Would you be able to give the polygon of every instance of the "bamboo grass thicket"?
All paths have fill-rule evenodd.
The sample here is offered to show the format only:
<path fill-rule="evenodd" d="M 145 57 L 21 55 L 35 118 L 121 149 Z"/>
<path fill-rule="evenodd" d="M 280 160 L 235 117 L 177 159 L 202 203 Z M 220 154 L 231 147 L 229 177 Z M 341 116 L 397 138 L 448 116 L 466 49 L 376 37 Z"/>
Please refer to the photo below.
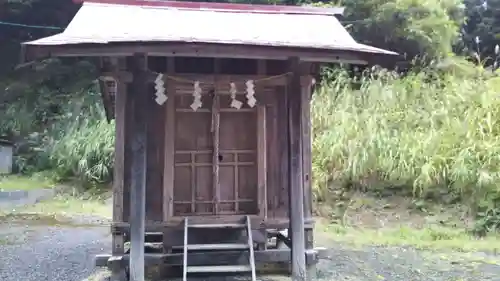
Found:
<path fill-rule="evenodd" d="M 98 94 L 94 93 L 88 93 L 73 99 L 73 103 L 65 107 L 68 114 L 58 122 L 55 122 L 51 129 L 51 135 L 49 143 L 45 150 L 48 152 L 52 168 L 60 179 L 64 180 L 75 177 L 85 183 L 106 183 L 112 180 L 114 160 L 114 122 L 108 123 L 105 117 L 104 109 Z"/>
<path fill-rule="evenodd" d="M 324 200 L 331 191 L 331 182 L 367 183 L 366 178 L 390 185 L 405 186 L 417 196 L 423 196 L 429 191 L 436 188 L 444 188 L 451 192 L 478 198 L 489 192 L 500 193 L 500 77 L 495 76 L 468 78 L 450 74 L 430 75 L 428 71 L 407 74 L 403 77 L 384 75 L 363 78 L 356 82 L 362 86 L 355 88 L 351 86 L 354 81 L 341 71 L 332 73 L 315 93 L 312 103 L 313 147 L 313 169 L 315 193 L 318 200 Z M 369 182 L 364 188 L 370 188 Z"/>
<path fill-rule="evenodd" d="M 109 124 L 105 119 L 99 120 L 87 121 L 80 125 L 72 128 L 60 139 L 56 141 L 51 149 L 51 158 L 55 170 L 61 178 L 77 177 L 85 182 L 100 182 L 98 183 L 109 182 L 112 178 L 112 173 L 114 157 L 114 123 Z"/>

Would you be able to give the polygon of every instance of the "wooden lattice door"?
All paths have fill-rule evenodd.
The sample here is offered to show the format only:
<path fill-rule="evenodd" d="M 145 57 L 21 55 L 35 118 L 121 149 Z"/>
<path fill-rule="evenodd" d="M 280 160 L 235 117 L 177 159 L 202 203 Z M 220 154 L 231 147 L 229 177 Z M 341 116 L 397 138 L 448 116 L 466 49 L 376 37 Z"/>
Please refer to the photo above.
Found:
<path fill-rule="evenodd" d="M 257 203 L 258 199 L 257 182 L 257 110 L 247 106 L 240 109 L 235 109 L 230 107 L 231 100 L 228 91 L 217 90 L 217 105 L 213 106 L 215 91 L 202 94 L 202 107 L 195 111 L 190 106 L 193 101 L 191 94 L 192 86 L 177 86 L 177 93 L 175 97 L 175 157 L 173 207 L 174 216 L 199 215 L 221 215 L 254 214 L 258 212 Z M 214 110 L 219 114 L 217 130 L 214 126 Z M 239 100 L 244 101 L 244 94 L 236 96 Z"/>

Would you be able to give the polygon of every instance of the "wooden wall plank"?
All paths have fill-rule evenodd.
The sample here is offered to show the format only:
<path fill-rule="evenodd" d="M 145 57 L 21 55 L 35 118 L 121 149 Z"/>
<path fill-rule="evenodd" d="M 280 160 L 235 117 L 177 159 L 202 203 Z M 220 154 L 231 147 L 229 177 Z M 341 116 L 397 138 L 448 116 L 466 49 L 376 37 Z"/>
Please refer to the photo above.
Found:
<path fill-rule="evenodd" d="M 267 192 L 267 171 L 268 167 L 267 162 L 267 132 L 266 103 L 264 102 L 257 101 L 257 150 L 257 180 L 258 184 L 257 203 L 259 214 L 263 219 L 266 219 L 268 215 Z M 266 75 L 266 60 L 257 60 L 257 75 Z M 265 91 L 265 87 L 257 84 L 256 91 L 257 93 Z"/>
<path fill-rule="evenodd" d="M 174 181 L 174 177 L 175 137 L 175 92 L 176 90 L 175 81 L 169 80 L 166 84 L 166 93 L 168 97 L 165 107 L 165 123 L 166 121 L 165 131 L 164 168 L 163 187 L 164 191 L 163 206 L 163 221 L 168 221 L 171 216 L 173 216 L 173 203 Z M 173 58 L 169 57 L 167 60 L 167 74 L 171 74 L 175 72 Z"/>
<path fill-rule="evenodd" d="M 266 116 L 267 128 L 266 136 L 267 140 L 267 191 L 267 200 L 268 216 L 275 217 L 276 210 L 279 206 L 279 192 L 281 188 L 280 183 L 280 164 L 278 156 L 279 149 L 278 140 L 279 136 L 278 133 L 277 98 L 278 93 L 276 88 L 273 93 L 269 95 L 270 99 L 267 108 Z"/>
<path fill-rule="evenodd" d="M 146 221 L 163 221 L 163 214 L 162 210 L 163 206 L 163 190 L 162 186 L 163 182 L 163 149 L 165 145 L 164 140 L 164 121 L 165 119 L 164 108 L 156 103 L 154 93 L 153 85 L 148 84 L 146 92 L 142 94 L 142 98 L 146 100 L 147 106 L 147 155 L 146 178 Z"/>
<path fill-rule="evenodd" d="M 288 169 L 289 155 L 288 130 L 288 124 L 287 97 L 288 87 L 277 87 L 277 112 L 278 150 L 279 182 L 276 195 L 278 209 L 274 212 L 277 216 L 286 216 L 288 212 L 288 199 L 289 189 L 288 185 L 289 179 Z"/>
<path fill-rule="evenodd" d="M 258 206 L 259 214 L 263 219 L 267 218 L 267 164 L 267 144 L 266 113 L 266 105 L 259 105 L 257 108 L 257 162 L 258 199 Z"/>

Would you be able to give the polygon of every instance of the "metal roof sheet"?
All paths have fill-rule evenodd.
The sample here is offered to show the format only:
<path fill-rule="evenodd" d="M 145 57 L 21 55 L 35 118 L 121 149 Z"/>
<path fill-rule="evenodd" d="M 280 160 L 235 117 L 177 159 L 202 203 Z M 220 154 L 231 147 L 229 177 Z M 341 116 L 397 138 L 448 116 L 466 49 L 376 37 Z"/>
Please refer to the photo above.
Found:
<path fill-rule="evenodd" d="M 215 11 L 238 12 L 265 13 L 305 14 L 326 15 L 339 15 L 344 13 L 344 7 L 331 7 L 327 8 L 321 7 L 315 7 L 308 5 L 297 6 L 283 5 L 266 5 L 244 4 L 210 2 L 169 1 L 159 0 L 72 0 L 76 3 L 97 3 L 110 4 L 133 5 L 140 6 L 163 7 L 182 9 L 208 10 Z"/>
<path fill-rule="evenodd" d="M 25 43 L 29 45 L 60 45 L 89 43 L 94 44 L 101 44 L 125 42 L 177 42 L 200 43 L 237 44 L 264 46 L 308 48 L 354 51 L 387 54 L 397 54 L 392 52 L 357 43 L 348 32 L 334 16 L 321 14 L 307 13 L 278 13 L 276 8 L 267 13 L 262 7 L 258 12 L 241 11 L 236 12 L 219 9 L 183 8 L 154 4 L 162 1 L 137 1 L 142 5 L 118 4 L 118 0 L 106 0 L 110 3 L 85 2 L 65 30 L 60 34 Z M 237 4 L 232 4 L 232 10 Z"/>

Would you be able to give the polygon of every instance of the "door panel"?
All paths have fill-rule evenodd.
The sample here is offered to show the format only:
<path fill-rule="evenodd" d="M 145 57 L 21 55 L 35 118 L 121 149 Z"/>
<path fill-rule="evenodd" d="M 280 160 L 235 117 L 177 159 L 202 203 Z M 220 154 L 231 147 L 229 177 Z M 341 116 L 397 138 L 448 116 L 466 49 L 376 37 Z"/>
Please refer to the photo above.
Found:
<path fill-rule="evenodd" d="M 257 141 L 256 122 L 256 110 L 245 107 L 239 110 L 231 109 L 228 93 L 219 92 L 220 103 L 219 152 L 219 188 L 220 192 L 219 209 L 215 211 L 215 187 L 213 183 L 213 142 L 211 105 L 211 97 L 207 95 L 202 97 L 203 107 L 194 112 L 189 106 L 192 101 L 192 96 L 184 94 L 175 95 L 176 103 L 174 193 L 174 216 L 197 215 L 211 215 L 217 213 L 221 215 L 242 214 L 255 214 L 257 210 L 257 192 L 256 145 Z M 244 101 L 244 95 L 239 95 L 237 99 Z"/>

